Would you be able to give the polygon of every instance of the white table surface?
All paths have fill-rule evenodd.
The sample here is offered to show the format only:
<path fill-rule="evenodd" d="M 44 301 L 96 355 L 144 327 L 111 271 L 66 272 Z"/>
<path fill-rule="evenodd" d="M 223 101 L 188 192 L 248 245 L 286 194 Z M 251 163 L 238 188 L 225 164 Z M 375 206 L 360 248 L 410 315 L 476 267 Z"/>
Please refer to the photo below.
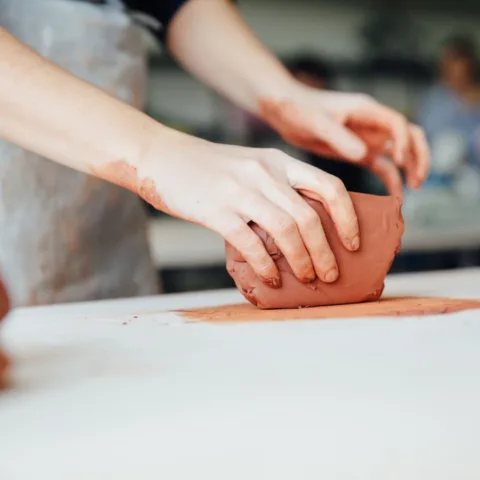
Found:
<path fill-rule="evenodd" d="M 0 395 L 0 480 L 33 479 L 153 479 L 392 480 L 478 480 L 480 473 L 480 311 L 430 317 L 358 319 L 222 325 L 187 323 L 175 315 L 161 310 L 235 302 L 240 298 L 237 292 L 228 291 L 17 310 L 10 316 L 2 333 L 4 343 L 16 358 L 15 388 Z M 398 276 L 389 278 L 386 294 L 442 295 L 480 298 L 480 270 Z"/>

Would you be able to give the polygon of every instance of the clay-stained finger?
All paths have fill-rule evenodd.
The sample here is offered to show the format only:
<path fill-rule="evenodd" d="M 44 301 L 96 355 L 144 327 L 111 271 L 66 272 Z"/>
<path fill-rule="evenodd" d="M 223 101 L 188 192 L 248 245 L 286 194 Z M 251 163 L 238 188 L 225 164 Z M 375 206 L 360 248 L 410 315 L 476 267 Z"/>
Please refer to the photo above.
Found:
<path fill-rule="evenodd" d="M 281 278 L 277 266 L 267 251 L 262 241 L 245 222 L 240 217 L 233 214 L 224 214 L 217 217 L 214 223 L 208 226 L 218 233 L 239 252 L 252 268 L 258 277 L 266 284 L 274 288 L 279 288 L 281 285 Z"/>
<path fill-rule="evenodd" d="M 328 243 L 320 218 L 313 208 L 293 189 L 288 186 L 280 186 L 275 189 L 266 189 L 263 194 L 290 215 L 295 221 L 302 237 L 303 242 L 311 258 L 317 277 L 321 280 L 328 283 L 334 282 L 338 277 L 338 267 L 333 253 Z"/>
<path fill-rule="evenodd" d="M 392 109 L 377 102 L 373 102 L 351 115 L 351 121 L 355 123 L 374 126 L 390 133 L 393 143 L 393 147 L 392 151 L 394 160 L 397 165 L 402 166 L 405 162 L 408 151 L 410 140 L 410 136 L 408 127 L 408 123 L 404 116 Z"/>
<path fill-rule="evenodd" d="M 335 152 L 341 157 L 357 162 L 362 160 L 367 153 L 367 147 L 363 141 L 351 130 L 347 128 L 342 124 L 325 116 L 321 116 L 314 121 L 313 126 L 315 137 L 311 141 L 322 142 L 329 146 Z"/>
<path fill-rule="evenodd" d="M 314 268 L 309 254 L 304 244 L 296 223 L 294 219 L 279 206 L 262 195 L 253 192 L 249 195 L 245 195 L 242 200 L 242 204 L 237 213 L 256 223 L 271 236 L 282 253 L 287 260 L 295 276 L 302 282 L 307 283 L 313 281 L 316 276 Z"/>
<path fill-rule="evenodd" d="M 396 164 L 400 166 L 404 165 L 408 151 L 410 137 L 409 134 L 408 123 L 404 116 L 393 110 L 380 104 L 376 104 L 375 114 L 378 115 L 378 119 L 383 122 L 390 130 L 392 134 L 394 144 L 393 147 L 393 158 Z"/>
<path fill-rule="evenodd" d="M 391 161 L 383 156 L 379 156 L 372 160 L 369 165 L 371 171 L 381 179 L 390 194 L 403 199 L 403 184 L 401 175 L 397 166 Z"/>
<path fill-rule="evenodd" d="M 340 239 L 345 248 L 351 251 L 357 251 L 360 245 L 360 234 L 357 216 L 351 199 L 344 185 L 338 178 L 324 172 L 312 166 L 304 164 L 292 164 L 287 165 L 286 172 L 291 186 L 296 190 L 308 197 L 321 202 L 332 219 Z"/>
<path fill-rule="evenodd" d="M 410 140 L 411 156 L 413 160 L 406 169 L 407 181 L 408 185 L 413 188 L 419 188 L 424 182 L 428 174 L 430 163 L 430 152 L 426 137 L 423 130 L 418 125 L 410 125 Z"/>

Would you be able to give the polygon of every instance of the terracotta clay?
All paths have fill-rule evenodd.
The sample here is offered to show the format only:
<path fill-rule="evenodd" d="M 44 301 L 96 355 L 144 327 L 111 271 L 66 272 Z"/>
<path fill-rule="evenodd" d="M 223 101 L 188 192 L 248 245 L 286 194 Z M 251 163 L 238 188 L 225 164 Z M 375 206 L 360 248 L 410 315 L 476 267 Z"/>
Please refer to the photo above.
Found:
<path fill-rule="evenodd" d="M 10 307 L 9 300 L 7 293 L 2 281 L 0 279 L 0 324 L 8 312 Z M 0 351 L 0 389 L 6 384 L 5 374 L 6 375 L 9 365 L 9 361 L 7 356 Z"/>
<path fill-rule="evenodd" d="M 189 319 L 208 322 L 263 322 L 293 320 L 310 320 L 371 317 L 386 316 L 417 316 L 445 314 L 474 309 L 480 309 L 480 299 L 476 300 L 426 297 L 398 297 L 394 298 L 383 298 L 376 301 L 357 304 L 324 306 L 304 309 L 261 310 L 247 303 L 177 311 L 181 315 Z"/>
<path fill-rule="evenodd" d="M 350 193 L 359 221 L 361 244 L 358 252 L 348 252 L 340 242 L 334 224 L 320 202 L 306 199 L 320 217 L 328 240 L 338 263 L 340 275 L 338 280 L 331 284 L 324 283 L 317 279 L 309 284 L 303 284 L 296 279 L 288 263 L 269 236 L 256 225 L 252 227 L 260 237 L 266 246 L 267 250 L 275 261 L 281 274 L 282 288 L 274 289 L 264 284 L 256 275 L 237 250 L 229 244 L 226 245 L 227 269 L 241 292 L 251 303 L 262 309 L 294 308 L 353 303 L 377 300 L 383 292 L 385 277 L 389 270 L 395 256 L 400 249 L 401 236 L 405 227 L 401 213 L 401 202 L 397 197 L 368 195 L 355 193 Z"/>

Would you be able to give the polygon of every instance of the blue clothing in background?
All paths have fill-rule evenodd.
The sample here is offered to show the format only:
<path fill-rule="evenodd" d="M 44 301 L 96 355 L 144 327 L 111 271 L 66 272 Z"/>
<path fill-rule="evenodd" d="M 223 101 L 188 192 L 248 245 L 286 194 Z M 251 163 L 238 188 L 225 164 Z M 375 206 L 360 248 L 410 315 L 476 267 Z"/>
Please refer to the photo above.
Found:
<path fill-rule="evenodd" d="M 434 142 L 436 137 L 447 131 L 455 131 L 461 134 L 467 146 L 467 161 L 470 163 L 480 167 L 480 105 L 469 105 L 455 92 L 444 85 L 439 85 L 432 88 L 428 93 L 420 106 L 419 113 L 419 124 L 425 129 L 430 145 Z M 434 166 L 435 159 L 432 159 Z"/>

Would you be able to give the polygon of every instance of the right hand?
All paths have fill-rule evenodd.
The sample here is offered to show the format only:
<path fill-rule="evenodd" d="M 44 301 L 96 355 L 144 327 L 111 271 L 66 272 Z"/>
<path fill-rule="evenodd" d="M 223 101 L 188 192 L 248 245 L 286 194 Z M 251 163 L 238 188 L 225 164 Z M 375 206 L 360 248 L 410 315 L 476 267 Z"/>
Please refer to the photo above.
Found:
<path fill-rule="evenodd" d="M 259 277 L 271 287 L 281 286 L 280 272 L 260 239 L 247 224 L 252 221 L 269 233 L 288 261 L 297 278 L 306 284 L 317 278 L 325 282 L 334 282 L 338 276 L 338 266 L 328 243 L 318 215 L 301 197 L 299 193 L 323 203 L 334 223 L 342 243 L 350 251 L 358 250 L 360 242 L 358 222 L 351 200 L 343 184 L 339 179 L 276 150 L 260 149 L 215 144 L 173 131 L 168 133 L 168 137 L 154 142 L 140 160 L 138 166 L 137 193 L 158 209 L 177 217 L 203 225 L 219 233 L 240 252 Z"/>

